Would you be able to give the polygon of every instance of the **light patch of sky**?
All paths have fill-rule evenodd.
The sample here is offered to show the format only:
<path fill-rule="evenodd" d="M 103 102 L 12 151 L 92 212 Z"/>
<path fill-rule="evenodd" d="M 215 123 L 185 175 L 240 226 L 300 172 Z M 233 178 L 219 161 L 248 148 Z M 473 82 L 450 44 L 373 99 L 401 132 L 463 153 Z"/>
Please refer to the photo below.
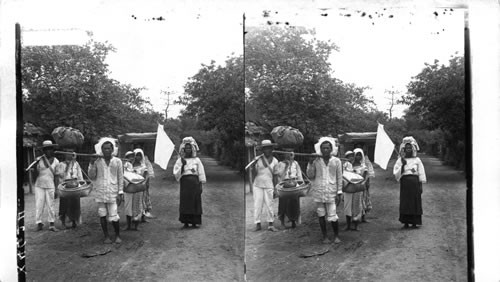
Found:
<path fill-rule="evenodd" d="M 334 72 L 333 76 L 347 82 L 369 87 L 365 94 L 373 99 L 379 111 L 389 112 L 389 95 L 385 90 L 393 90 L 403 94 L 407 92 L 406 84 L 425 67 L 424 63 L 433 63 L 436 58 L 445 65 L 455 52 L 463 56 L 464 36 L 464 10 L 456 9 L 452 12 L 443 8 L 387 9 L 379 8 L 359 11 L 344 9 L 336 9 L 320 10 L 316 8 L 306 9 L 302 5 L 300 10 L 292 8 L 276 10 L 269 10 L 269 17 L 263 17 L 263 10 L 255 10 L 247 16 L 247 26 L 265 25 L 269 21 L 276 25 L 277 21 L 283 26 L 286 21 L 291 25 L 315 29 L 317 38 L 323 40 L 331 40 L 339 47 L 339 51 L 331 54 L 330 61 Z M 396 105 L 393 109 L 393 116 L 402 117 L 407 106 L 403 105 Z M 434 16 L 434 11 L 438 12 L 438 16 Z M 320 14 L 329 14 L 324 17 Z M 350 17 L 344 16 L 351 13 Z"/>
<path fill-rule="evenodd" d="M 85 30 L 93 31 L 95 40 L 107 41 L 118 49 L 115 53 L 111 53 L 107 59 L 112 78 L 135 87 L 146 87 L 142 94 L 151 100 L 155 110 L 162 112 L 165 106 L 165 101 L 160 94 L 160 90 L 168 90 L 174 93 L 173 100 L 183 93 L 183 86 L 200 68 L 202 63 L 209 64 L 212 59 L 221 64 L 233 53 L 239 55 L 243 54 L 242 33 L 242 15 L 245 11 L 248 26 L 265 24 L 268 20 L 316 29 L 318 39 L 334 41 L 340 49 L 332 54 L 331 61 L 335 77 L 357 85 L 371 87 L 365 93 L 373 98 L 379 110 L 388 111 L 388 102 L 385 90 L 389 89 L 405 93 L 408 82 L 423 69 L 425 62 L 432 63 L 436 58 L 445 63 L 456 50 L 463 55 L 464 37 L 464 12 L 459 9 L 443 14 L 444 9 L 427 8 L 419 9 L 386 9 L 369 7 L 364 18 L 354 10 L 337 9 L 319 10 L 318 6 L 302 4 L 274 5 L 270 17 L 264 18 L 261 13 L 267 6 L 235 1 L 168 1 L 154 0 L 143 3 L 135 0 L 115 1 L 48 1 L 20 0 L 8 2 L 10 10 L 18 15 L 18 20 L 24 29 L 23 39 L 24 45 L 49 44 L 81 44 L 86 41 Z M 175 105 L 170 108 L 169 116 L 174 117 L 178 115 L 183 106 Z M 394 116 L 402 116 L 405 105 L 394 108 Z M 150 18 L 161 16 L 165 21 L 155 21 Z M 62 29 L 62 31 L 39 31 L 45 29 Z M 439 17 L 434 16 L 433 11 L 439 11 Z M 379 18 L 375 12 L 385 14 Z M 351 18 L 341 15 L 351 13 Z M 320 13 L 329 13 L 326 17 Z"/>
<path fill-rule="evenodd" d="M 12 3 L 14 10 L 18 11 L 20 24 L 25 31 L 23 35 L 23 45 L 82 44 L 87 40 L 84 31 L 92 31 L 95 39 L 102 42 L 106 41 L 116 47 L 116 52 L 109 54 L 107 58 L 111 77 L 123 83 L 130 84 L 134 87 L 146 87 L 142 95 L 150 99 L 155 111 L 164 112 L 166 103 L 165 96 L 160 94 L 162 89 L 173 92 L 172 101 L 184 93 L 184 86 L 192 76 L 196 74 L 203 64 L 209 64 L 213 60 L 221 66 L 230 55 L 243 55 L 242 32 L 243 12 L 239 6 L 229 1 L 153 1 L 143 2 L 131 0 L 123 1 L 33 1 L 25 0 Z M 172 105 L 169 109 L 169 117 L 177 117 L 184 106 Z M 42 31 L 45 29 L 62 29 L 59 31 Z M 165 20 L 152 20 L 161 16 Z M 75 29 L 70 32 L 64 29 Z"/>

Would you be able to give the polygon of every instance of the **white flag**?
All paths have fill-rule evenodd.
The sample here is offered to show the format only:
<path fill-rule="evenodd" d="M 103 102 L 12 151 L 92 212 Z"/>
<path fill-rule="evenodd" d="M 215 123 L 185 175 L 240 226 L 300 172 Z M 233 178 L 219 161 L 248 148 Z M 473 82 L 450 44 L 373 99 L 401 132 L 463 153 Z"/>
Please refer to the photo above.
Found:
<path fill-rule="evenodd" d="M 159 165 L 162 169 L 166 170 L 169 161 L 173 153 L 175 146 L 174 144 L 164 131 L 163 125 L 158 124 L 158 129 L 157 133 L 155 149 L 154 158 L 155 163 Z"/>
<path fill-rule="evenodd" d="M 379 165 L 382 169 L 386 170 L 389 161 L 391 157 L 394 150 L 394 145 L 392 141 L 385 131 L 383 125 L 379 123 L 377 132 L 375 148 L 374 157 L 374 162 Z"/>

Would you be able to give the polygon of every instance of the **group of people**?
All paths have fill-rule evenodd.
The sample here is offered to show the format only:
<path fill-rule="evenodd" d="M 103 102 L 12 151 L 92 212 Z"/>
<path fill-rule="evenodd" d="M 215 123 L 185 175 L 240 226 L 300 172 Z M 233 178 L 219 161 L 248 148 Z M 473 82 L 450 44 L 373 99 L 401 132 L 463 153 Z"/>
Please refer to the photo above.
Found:
<path fill-rule="evenodd" d="M 331 223 L 334 235 L 333 242 L 340 243 L 337 207 L 343 200 L 343 211 L 346 218 L 346 230 L 359 231 L 358 224 L 362 222 L 367 222 L 366 215 L 372 208 L 370 193 L 370 178 L 375 176 L 373 165 L 365 155 L 361 144 L 356 144 L 354 150 L 346 152 L 343 161 L 336 156 L 338 151 L 335 138 L 329 137 L 322 137 L 315 145 L 316 156 L 308 162 L 305 175 L 301 170 L 298 162 L 293 159 L 294 155 L 292 149 L 285 149 L 283 161 L 279 162 L 273 155 L 273 149 L 277 145 L 270 140 L 263 140 L 260 145 L 263 154 L 256 159 L 254 163 L 255 179 L 253 184 L 255 231 L 262 230 L 261 220 L 265 220 L 268 224 L 268 230 L 277 231 L 274 226 L 273 201 L 276 185 L 281 181 L 289 179 L 301 181 L 305 178 L 310 181 L 312 198 L 316 205 L 316 210 L 322 235 L 323 244 L 331 242 L 327 235 L 327 222 Z M 416 140 L 412 137 L 405 137 L 400 146 L 400 155 L 394 167 L 393 173 L 400 184 L 400 214 L 399 221 L 404 224 L 403 228 L 415 228 L 422 223 L 422 206 L 421 202 L 422 184 L 426 182 L 425 170 L 421 161 L 415 154 L 419 149 Z M 285 227 L 285 216 L 292 222 L 292 228 L 296 228 L 296 223 L 300 218 L 300 199 L 299 195 L 279 198 L 278 209 L 278 217 L 283 227 Z M 359 180 L 355 184 L 348 181 L 344 175 L 346 171 L 357 175 Z"/>
<path fill-rule="evenodd" d="M 115 156 L 118 152 L 113 138 L 102 138 L 96 146 L 96 152 L 99 157 L 91 157 L 88 169 L 88 179 L 93 182 L 93 191 L 92 195 L 97 203 L 101 227 L 104 235 L 104 243 L 108 244 L 113 242 L 108 231 L 108 222 L 111 222 L 115 233 L 114 242 L 121 243 L 118 207 L 124 201 L 124 211 L 127 221 L 127 230 L 138 230 L 139 222 L 146 222 L 146 218 L 155 218 L 151 213 L 152 207 L 149 189 L 149 179 L 154 176 L 154 170 L 151 163 L 141 148 L 136 148 L 132 151 L 126 152 L 123 160 Z M 42 215 L 46 205 L 48 213 L 49 230 L 56 232 L 54 203 L 62 183 L 83 180 L 83 171 L 76 160 L 76 155 L 73 148 L 65 148 L 65 160 L 60 163 L 54 155 L 54 149 L 57 145 L 48 140 L 42 143 L 43 154 L 38 160 L 37 167 L 38 175 L 35 185 L 36 221 L 38 231 L 43 229 Z M 184 139 L 180 147 L 180 156 L 174 167 L 174 174 L 181 187 L 180 194 L 180 214 L 179 219 L 187 229 L 190 223 L 194 228 L 201 224 L 201 216 L 202 212 L 201 199 L 202 183 L 206 182 L 204 168 L 196 153 L 199 149 L 194 139 L 190 137 Z M 59 214 L 62 228 L 66 228 L 66 217 L 70 220 L 74 229 L 81 220 L 80 197 L 60 197 Z M 130 180 L 123 176 L 130 172 L 143 178 L 146 189 L 139 192 L 124 192 L 124 186 L 132 184 Z"/>

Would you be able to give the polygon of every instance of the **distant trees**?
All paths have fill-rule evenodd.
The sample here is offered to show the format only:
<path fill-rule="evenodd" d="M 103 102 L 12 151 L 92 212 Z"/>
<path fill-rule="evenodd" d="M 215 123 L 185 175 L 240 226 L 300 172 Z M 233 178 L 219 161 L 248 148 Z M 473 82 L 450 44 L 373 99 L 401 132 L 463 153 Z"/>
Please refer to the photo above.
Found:
<path fill-rule="evenodd" d="M 437 60 L 432 64 L 426 64 L 424 69 L 417 75 L 412 80 L 408 85 L 408 93 L 402 97 L 403 103 L 409 104 L 409 109 L 405 116 L 408 123 L 408 128 L 413 131 L 420 130 L 421 135 L 426 130 L 427 138 L 422 138 L 428 142 L 434 141 L 436 143 L 428 143 L 434 147 L 433 151 L 442 151 L 443 159 L 448 163 L 463 168 L 465 164 L 465 142 L 466 130 L 465 126 L 466 122 L 465 117 L 465 82 L 464 57 L 455 55 L 451 57 L 447 65 L 441 64 Z M 438 149 L 438 145 L 442 150 Z"/>
<path fill-rule="evenodd" d="M 365 88 L 343 82 L 333 77 L 333 73 L 329 61 L 330 54 L 339 48 L 332 42 L 327 42 L 316 39 L 314 31 L 298 27 L 286 27 L 270 26 L 258 28 L 249 28 L 246 35 L 245 48 L 246 53 L 245 62 L 245 72 L 247 92 L 246 99 L 247 109 L 258 113 L 247 113 L 246 117 L 260 117 L 271 126 L 288 125 L 298 128 L 305 136 L 305 143 L 312 143 L 318 136 L 330 134 L 334 136 L 340 133 L 352 130 L 365 130 L 374 131 L 377 127 L 376 119 L 368 119 L 366 115 L 377 116 L 373 101 L 364 95 Z"/>
<path fill-rule="evenodd" d="M 244 117 L 245 109 L 243 56 L 235 56 L 228 58 L 224 65 L 218 67 L 213 60 L 209 65 L 202 65 L 201 69 L 186 83 L 184 94 L 176 102 L 186 106 L 181 115 L 180 119 L 191 119 L 195 121 L 196 128 L 206 131 L 198 133 L 212 155 L 226 165 L 242 168 L 245 160 L 244 135 Z"/>

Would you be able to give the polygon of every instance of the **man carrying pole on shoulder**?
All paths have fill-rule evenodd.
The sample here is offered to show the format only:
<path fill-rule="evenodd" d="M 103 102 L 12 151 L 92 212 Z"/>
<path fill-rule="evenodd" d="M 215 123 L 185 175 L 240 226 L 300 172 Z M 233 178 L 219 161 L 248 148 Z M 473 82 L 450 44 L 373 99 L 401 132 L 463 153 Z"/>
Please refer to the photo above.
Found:
<path fill-rule="evenodd" d="M 339 243 L 341 242 L 338 236 L 339 231 L 338 218 L 336 211 L 336 206 L 340 201 L 342 194 L 342 165 L 340 159 L 334 157 L 337 151 L 337 147 L 334 139 L 330 137 L 321 137 L 315 147 L 316 153 L 322 156 L 310 160 L 307 167 L 307 175 L 311 181 L 312 196 L 317 205 L 317 212 L 320 226 L 323 237 L 323 243 L 327 244 L 331 243 L 327 236 L 327 227 L 326 222 L 328 221 L 332 223 L 334 235 L 334 243 Z"/>
<path fill-rule="evenodd" d="M 114 149 L 114 140 L 110 138 L 102 138 L 96 146 L 96 153 L 104 157 L 96 159 L 94 157 L 90 162 L 88 170 L 89 178 L 94 182 L 95 198 L 98 205 L 98 212 L 102 229 L 105 237 L 104 242 L 106 244 L 112 243 L 108 232 L 106 218 L 112 223 L 115 233 L 115 243 L 121 243 L 119 232 L 119 223 L 118 206 L 123 200 L 123 165 L 121 159 L 113 156 Z"/>

